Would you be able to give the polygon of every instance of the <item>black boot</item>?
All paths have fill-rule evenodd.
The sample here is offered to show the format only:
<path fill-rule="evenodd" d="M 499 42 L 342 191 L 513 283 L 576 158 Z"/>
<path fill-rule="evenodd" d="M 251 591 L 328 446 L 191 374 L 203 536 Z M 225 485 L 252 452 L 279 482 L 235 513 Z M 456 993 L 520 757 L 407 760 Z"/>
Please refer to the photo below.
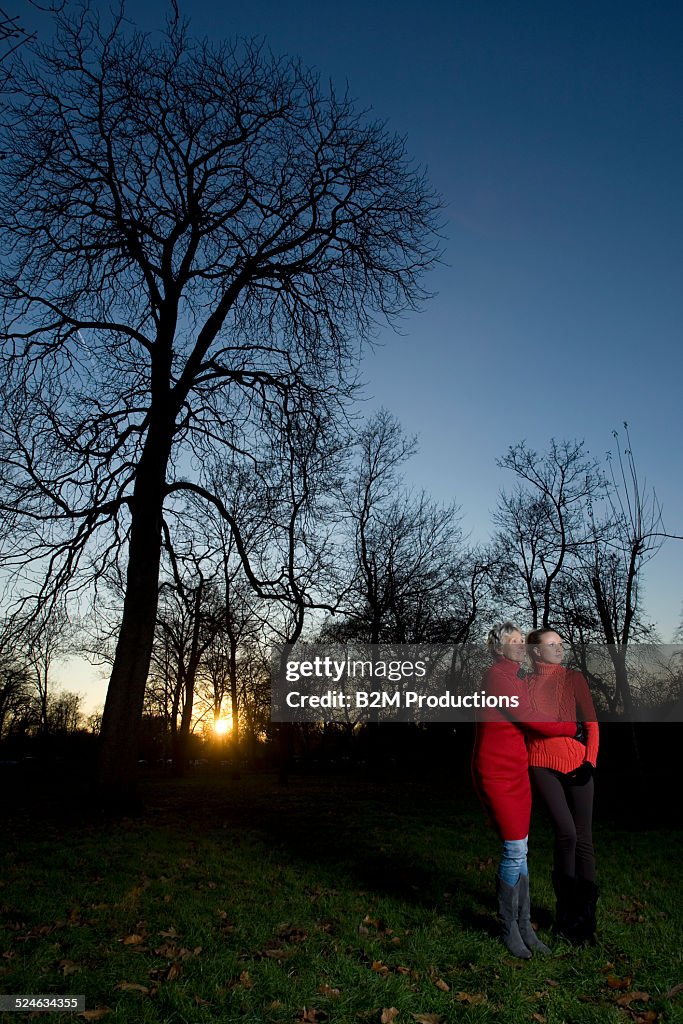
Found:
<path fill-rule="evenodd" d="M 575 885 L 575 894 L 573 932 L 573 941 L 580 943 L 587 943 L 594 946 L 596 940 L 596 908 L 598 897 L 598 890 L 596 884 L 592 881 L 584 879 L 577 879 Z"/>
<path fill-rule="evenodd" d="M 515 886 L 508 885 L 498 876 L 496 877 L 499 918 L 501 925 L 501 939 L 510 953 L 517 958 L 527 959 L 531 958 L 532 954 L 523 941 L 519 929 L 518 922 L 520 887 L 521 877 Z"/>
<path fill-rule="evenodd" d="M 519 890 L 518 925 L 520 936 L 526 947 L 533 952 L 540 952 L 549 956 L 552 951 L 537 937 L 530 920 L 530 905 L 529 876 L 521 874 L 518 882 Z"/>
<path fill-rule="evenodd" d="M 556 908 L 554 930 L 558 935 L 573 941 L 577 907 L 576 892 L 576 879 L 572 876 L 567 875 L 554 871 L 552 875 L 552 882 L 556 897 Z"/>

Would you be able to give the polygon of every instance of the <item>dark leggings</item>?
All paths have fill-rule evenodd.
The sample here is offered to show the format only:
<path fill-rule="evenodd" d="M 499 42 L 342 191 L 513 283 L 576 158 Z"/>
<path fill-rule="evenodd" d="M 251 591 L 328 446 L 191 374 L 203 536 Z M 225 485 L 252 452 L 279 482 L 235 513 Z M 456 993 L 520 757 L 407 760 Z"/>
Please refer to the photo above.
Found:
<path fill-rule="evenodd" d="M 592 840 L 592 815 L 594 788 L 593 777 L 581 785 L 571 785 L 562 774 L 546 768 L 532 767 L 530 771 L 531 779 L 547 808 L 552 820 L 555 834 L 554 867 L 557 873 L 591 881 L 595 881 L 595 859 Z"/>

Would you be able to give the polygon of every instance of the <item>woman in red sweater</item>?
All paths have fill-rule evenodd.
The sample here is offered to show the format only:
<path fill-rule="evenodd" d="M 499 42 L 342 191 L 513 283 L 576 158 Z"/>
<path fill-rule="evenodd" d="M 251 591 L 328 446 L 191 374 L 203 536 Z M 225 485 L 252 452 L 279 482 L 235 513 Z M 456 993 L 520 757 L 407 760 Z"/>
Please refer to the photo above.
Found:
<path fill-rule="evenodd" d="M 537 939 L 531 925 L 527 852 L 531 805 L 531 795 L 525 734 L 558 737 L 576 736 L 576 720 L 557 722 L 542 714 L 536 716 L 541 720 L 531 722 L 532 714 L 526 683 L 518 674 L 525 657 L 524 636 L 514 623 L 506 622 L 492 628 L 487 642 L 496 660 L 483 681 L 487 694 L 516 698 L 516 708 L 489 710 L 477 723 L 472 769 L 475 787 L 503 843 L 502 857 L 497 872 L 497 895 L 503 942 L 514 956 L 528 959 L 533 949 L 548 953 L 550 949 Z"/>
<path fill-rule="evenodd" d="M 531 737 L 528 744 L 530 773 L 534 787 L 549 811 L 555 832 L 553 883 L 557 899 L 556 914 L 556 930 L 574 942 L 595 941 L 597 890 L 595 883 L 595 859 L 592 838 L 592 815 L 594 788 L 593 771 L 597 762 L 599 732 L 593 703 L 584 675 L 563 667 L 564 650 L 560 636 L 551 627 L 533 630 L 526 639 L 533 667 L 532 674 L 528 677 L 529 697 L 534 712 L 560 720 L 579 720 L 585 727 L 585 745 L 570 737 Z"/>

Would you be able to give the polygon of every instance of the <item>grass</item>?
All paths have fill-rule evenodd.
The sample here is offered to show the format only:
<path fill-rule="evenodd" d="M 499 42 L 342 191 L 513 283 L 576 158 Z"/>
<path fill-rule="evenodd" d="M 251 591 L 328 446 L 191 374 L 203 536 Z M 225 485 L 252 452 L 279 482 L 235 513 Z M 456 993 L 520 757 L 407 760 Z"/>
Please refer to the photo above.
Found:
<path fill-rule="evenodd" d="M 522 962 L 511 958 L 496 938 L 493 891 L 497 844 L 467 786 L 399 781 L 380 784 L 356 777 L 295 778 L 284 788 L 270 775 L 250 775 L 239 781 L 206 773 L 175 781 L 150 776 L 144 781 L 145 815 L 117 821 L 98 820 L 82 812 L 77 791 L 62 793 L 63 812 L 53 805 L 15 807 L 8 817 L 0 889 L 0 990 L 18 993 L 86 993 L 87 1018 L 117 1022 L 249 1022 L 346 1024 L 484 1022 L 559 1024 L 683 1022 L 683 952 L 680 833 L 664 830 L 628 832 L 608 822 L 596 823 L 596 845 L 600 868 L 599 944 L 578 950 L 549 937 L 551 836 L 543 819 L 533 822 L 531 866 L 534 915 L 555 954 Z"/>

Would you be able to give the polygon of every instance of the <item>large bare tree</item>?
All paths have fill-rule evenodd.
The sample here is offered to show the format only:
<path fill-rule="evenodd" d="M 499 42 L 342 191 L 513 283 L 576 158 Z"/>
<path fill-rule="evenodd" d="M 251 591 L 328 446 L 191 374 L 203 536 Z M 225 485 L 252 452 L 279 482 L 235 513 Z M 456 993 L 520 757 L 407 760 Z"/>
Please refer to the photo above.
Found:
<path fill-rule="evenodd" d="M 420 171 L 407 158 L 403 142 L 294 60 L 275 58 L 258 43 L 194 43 L 178 19 L 163 37 L 137 34 L 121 16 L 106 24 L 81 6 L 58 14 L 54 43 L 19 50 L 1 124 L 0 291 L 4 361 L 2 436 L 4 561 L 40 583 L 45 597 L 66 586 L 91 583 L 125 543 L 128 557 L 122 619 L 102 723 L 101 782 L 113 794 L 124 791 L 132 773 L 156 615 L 162 527 L 177 500 L 190 490 L 231 517 L 209 488 L 201 469 L 219 446 L 248 458 L 266 438 L 293 436 L 292 423 L 312 417 L 331 426 L 352 388 L 350 370 L 361 342 L 376 326 L 423 299 L 422 274 L 437 256 L 438 203 Z M 258 592 L 276 596 L 286 579 L 261 579 L 241 548 L 239 522 L 229 521 L 250 581 Z"/>

